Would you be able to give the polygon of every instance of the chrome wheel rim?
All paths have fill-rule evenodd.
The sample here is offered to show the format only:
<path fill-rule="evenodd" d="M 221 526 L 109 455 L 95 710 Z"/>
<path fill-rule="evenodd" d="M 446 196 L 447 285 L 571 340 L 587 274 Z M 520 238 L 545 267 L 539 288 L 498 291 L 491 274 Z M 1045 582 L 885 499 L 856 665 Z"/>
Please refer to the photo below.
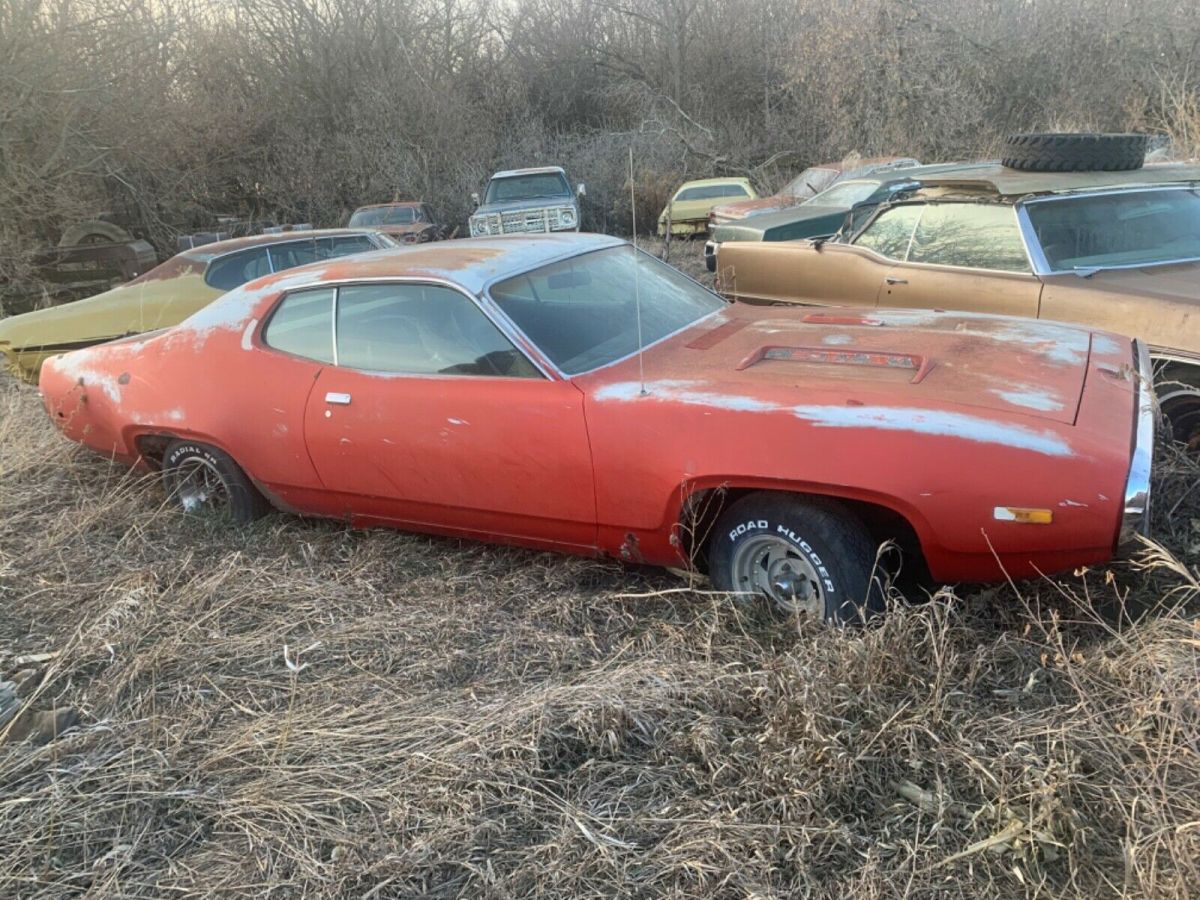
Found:
<path fill-rule="evenodd" d="M 732 571 L 735 588 L 738 592 L 764 595 L 780 608 L 790 613 L 801 612 L 816 617 L 824 616 L 825 598 L 820 579 L 813 565 L 794 545 L 780 538 L 768 534 L 747 539 L 735 551 L 732 562 Z"/>
<path fill-rule="evenodd" d="M 192 513 L 227 509 L 230 504 L 228 488 L 220 473 L 213 464 L 202 458 L 192 457 L 183 461 L 176 466 L 174 480 L 175 488 L 174 492 L 185 512 Z"/>

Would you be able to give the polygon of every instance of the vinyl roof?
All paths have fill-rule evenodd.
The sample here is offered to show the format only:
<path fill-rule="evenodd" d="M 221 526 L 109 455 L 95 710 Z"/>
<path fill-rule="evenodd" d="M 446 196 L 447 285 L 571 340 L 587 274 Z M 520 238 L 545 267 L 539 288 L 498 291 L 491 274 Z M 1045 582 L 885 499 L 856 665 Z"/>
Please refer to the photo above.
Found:
<path fill-rule="evenodd" d="M 996 161 L 941 172 L 916 175 L 926 187 L 947 186 L 971 190 L 980 190 L 1007 196 L 1022 196 L 1030 194 L 1067 192 L 1101 188 L 1200 182 L 1200 165 L 1172 163 L 1154 163 L 1137 170 L 1106 172 L 1027 172 L 1002 166 Z"/>

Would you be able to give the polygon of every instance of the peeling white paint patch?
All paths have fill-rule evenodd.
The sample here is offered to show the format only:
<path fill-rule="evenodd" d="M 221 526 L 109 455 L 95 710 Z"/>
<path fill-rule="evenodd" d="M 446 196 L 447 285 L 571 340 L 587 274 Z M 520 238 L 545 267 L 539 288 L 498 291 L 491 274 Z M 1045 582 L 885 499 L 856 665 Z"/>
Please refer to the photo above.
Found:
<path fill-rule="evenodd" d="M 468 426 L 470 425 L 469 421 L 452 417 L 448 417 L 446 421 L 450 424 L 458 426 Z"/>
<path fill-rule="evenodd" d="M 98 371 L 87 364 L 86 360 L 90 358 L 89 349 L 54 357 L 46 361 L 44 365 L 51 366 L 67 376 L 76 384 L 82 380 L 84 387 L 99 390 L 115 404 L 119 403 L 121 398 L 121 386 L 113 376 Z"/>
<path fill-rule="evenodd" d="M 697 406 L 735 411 L 754 412 L 776 411 L 782 409 L 778 404 L 746 396 L 703 390 L 703 382 L 679 380 L 646 381 L 645 388 L 645 399 L 666 400 Z M 605 386 L 595 393 L 596 400 L 627 402 L 643 398 L 641 382 L 621 382 Z"/>
<path fill-rule="evenodd" d="M 1088 504 L 1069 499 L 1065 499 L 1058 504 L 1059 507 L 1067 507 L 1088 508 Z"/>
<path fill-rule="evenodd" d="M 1053 431 L 1039 431 L 1019 425 L 999 422 L 961 413 L 898 407 L 874 407 L 796 406 L 792 411 L 799 418 L 813 423 L 816 427 L 865 428 L 946 436 L 978 443 L 996 444 L 1057 457 L 1067 457 L 1073 455 L 1069 446 Z"/>
<path fill-rule="evenodd" d="M 836 346 L 846 345 L 852 343 L 853 339 L 850 335 L 840 334 L 833 334 L 827 336 L 822 339 L 821 343 L 825 345 Z"/>
<path fill-rule="evenodd" d="M 183 422 L 185 418 L 184 410 L 177 408 L 175 408 L 166 413 L 165 417 L 171 421 L 176 422 Z"/>
<path fill-rule="evenodd" d="M 1039 411 L 1060 411 L 1064 408 L 1062 403 L 1045 392 L 1031 387 L 1022 387 L 1010 390 L 996 389 L 990 389 L 989 393 L 999 397 L 1012 405 Z"/>
<path fill-rule="evenodd" d="M 1092 346 L 1095 353 L 1109 355 L 1118 355 L 1124 353 L 1132 357 L 1132 349 L 1128 342 L 1122 343 L 1108 336 L 1094 334 L 1092 340 Z"/>
<path fill-rule="evenodd" d="M 273 429 L 273 434 L 277 437 L 284 437 L 289 433 L 289 429 L 287 425 L 279 422 Z"/>
<path fill-rule="evenodd" d="M 259 319 L 255 318 L 250 320 L 246 327 L 243 331 L 241 341 L 241 348 L 246 351 L 252 350 L 252 336 Z"/>

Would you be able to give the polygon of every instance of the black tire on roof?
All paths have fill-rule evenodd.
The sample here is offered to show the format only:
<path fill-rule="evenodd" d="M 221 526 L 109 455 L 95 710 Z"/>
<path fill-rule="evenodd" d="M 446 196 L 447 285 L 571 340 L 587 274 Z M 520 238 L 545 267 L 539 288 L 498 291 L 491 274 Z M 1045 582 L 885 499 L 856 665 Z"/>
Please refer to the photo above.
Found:
<path fill-rule="evenodd" d="M 1064 172 L 1075 171 L 1122 171 L 1140 169 L 1144 163 L 1149 136 L 1140 134 L 1063 133 L 1024 133 L 1010 136 L 1006 141 L 1001 161 L 1003 166 L 1026 171 Z"/>

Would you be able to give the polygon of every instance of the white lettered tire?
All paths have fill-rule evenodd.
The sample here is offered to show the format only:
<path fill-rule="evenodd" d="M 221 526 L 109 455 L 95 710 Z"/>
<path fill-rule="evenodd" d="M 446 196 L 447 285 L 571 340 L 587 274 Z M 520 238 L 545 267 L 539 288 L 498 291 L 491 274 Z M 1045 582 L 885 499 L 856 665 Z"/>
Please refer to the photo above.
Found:
<path fill-rule="evenodd" d="M 867 530 L 848 508 L 828 499 L 765 492 L 748 495 L 730 506 L 719 519 L 709 545 L 709 574 L 714 587 L 746 596 L 763 595 L 786 612 L 802 612 L 836 624 L 860 624 L 883 612 L 885 606 L 883 585 L 876 569 L 876 549 Z"/>
<path fill-rule="evenodd" d="M 175 440 L 167 447 L 162 464 L 163 483 L 169 498 L 178 503 L 189 514 L 223 516 L 238 524 L 245 524 L 264 515 L 271 507 L 233 459 L 220 450 L 202 443 L 188 440 Z"/>

